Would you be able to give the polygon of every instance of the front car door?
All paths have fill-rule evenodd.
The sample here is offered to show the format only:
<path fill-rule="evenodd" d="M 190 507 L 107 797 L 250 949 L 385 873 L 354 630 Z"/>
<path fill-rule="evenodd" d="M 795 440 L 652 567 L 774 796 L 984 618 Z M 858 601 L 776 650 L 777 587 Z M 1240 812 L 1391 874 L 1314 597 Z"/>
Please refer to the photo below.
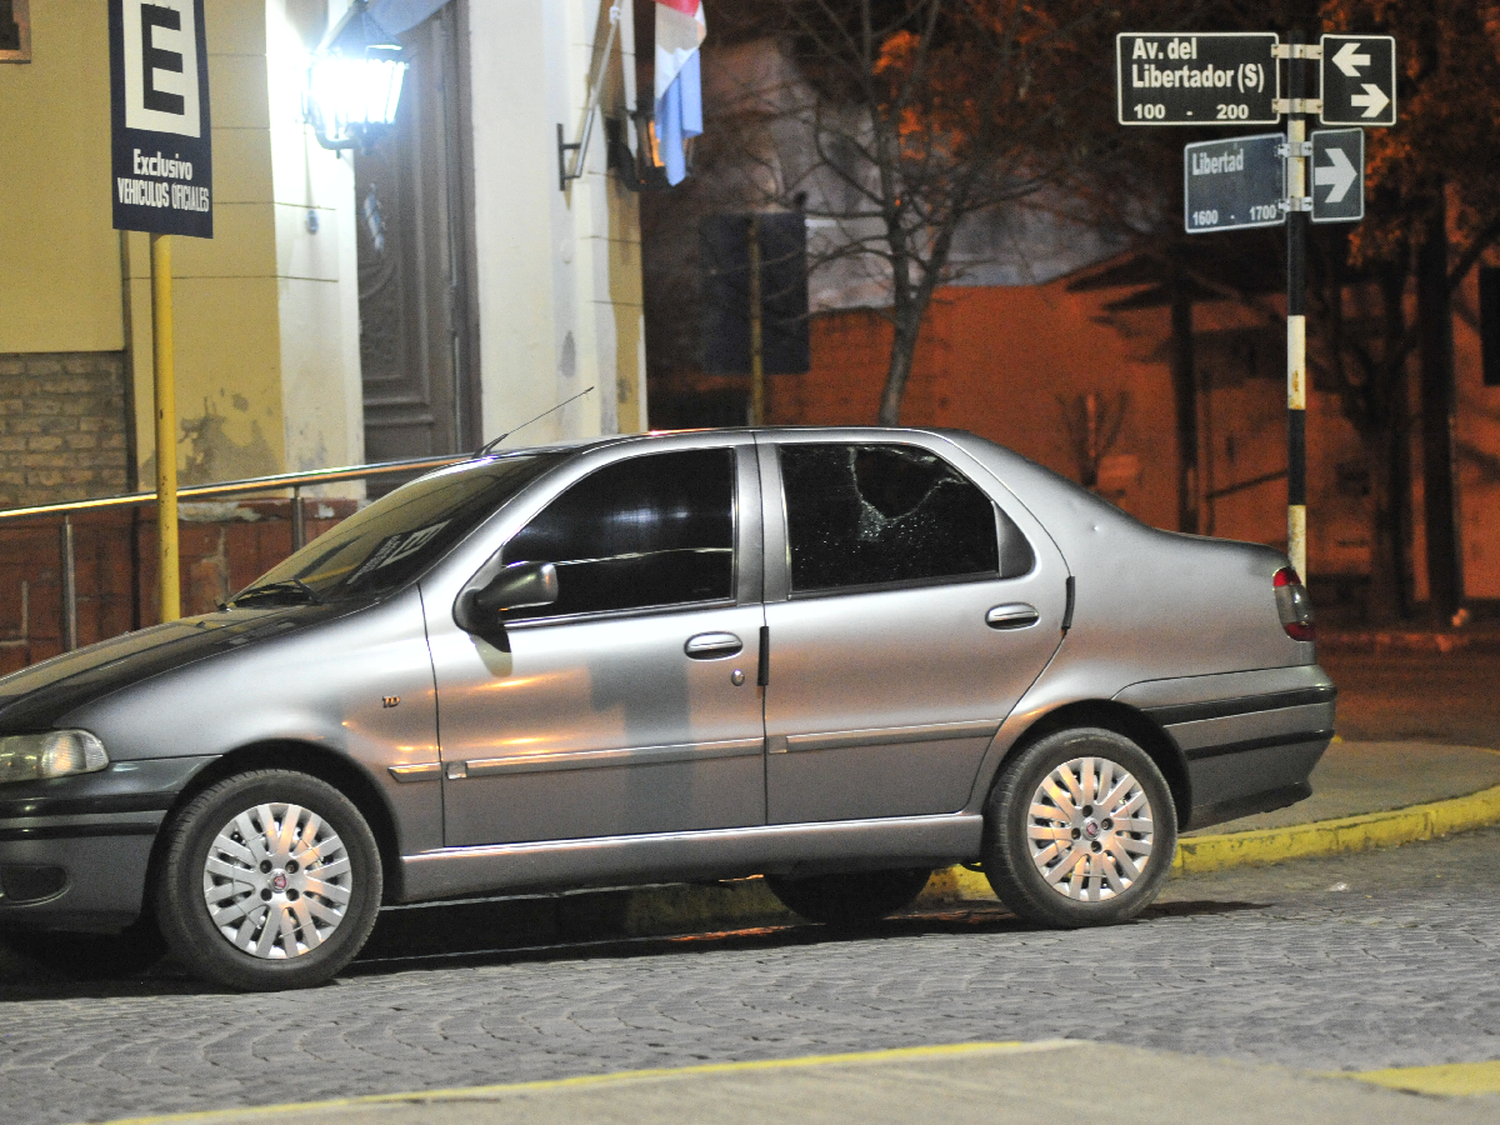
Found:
<path fill-rule="evenodd" d="M 450 603 L 427 606 L 438 694 L 444 775 L 445 843 L 450 846 L 570 839 L 764 824 L 763 723 L 755 670 L 760 630 L 760 497 L 753 447 L 749 436 L 686 435 L 642 451 L 634 443 L 590 455 L 594 460 L 503 544 L 503 563 L 548 562 L 556 564 L 559 600 L 541 609 L 515 611 L 505 623 L 510 652 L 458 628 Z"/>
<path fill-rule="evenodd" d="M 954 812 L 966 805 L 983 755 L 997 729 L 1059 646 L 1066 599 L 1066 571 L 1061 555 L 1033 518 L 961 451 L 937 435 L 872 433 L 867 437 L 785 434 L 761 447 L 762 476 L 767 493 L 766 588 L 769 664 L 766 704 L 768 822 L 775 824 Z"/>

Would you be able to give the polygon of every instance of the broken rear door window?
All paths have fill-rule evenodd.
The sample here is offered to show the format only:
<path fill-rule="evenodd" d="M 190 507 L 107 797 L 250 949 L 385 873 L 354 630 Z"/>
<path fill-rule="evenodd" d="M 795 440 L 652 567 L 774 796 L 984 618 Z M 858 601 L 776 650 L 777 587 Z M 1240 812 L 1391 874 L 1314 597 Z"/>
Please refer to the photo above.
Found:
<path fill-rule="evenodd" d="M 866 444 L 786 444 L 779 448 L 789 536 L 792 587 L 793 593 L 991 577 L 1010 577 L 1031 570 L 1032 550 L 1012 521 L 979 488 L 937 455 L 915 446 Z"/>

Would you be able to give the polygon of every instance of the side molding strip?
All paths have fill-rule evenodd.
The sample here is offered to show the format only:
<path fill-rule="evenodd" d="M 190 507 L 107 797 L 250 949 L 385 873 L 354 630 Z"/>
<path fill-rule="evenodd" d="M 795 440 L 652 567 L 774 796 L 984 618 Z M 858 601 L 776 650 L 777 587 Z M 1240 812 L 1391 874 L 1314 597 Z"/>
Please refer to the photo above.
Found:
<path fill-rule="evenodd" d="M 932 724 L 893 728 L 881 728 L 789 735 L 785 737 L 786 750 L 791 752 L 820 750 L 849 747 L 898 744 L 920 742 L 993 737 L 999 722 L 979 722 Z"/>
<path fill-rule="evenodd" d="M 531 773 L 677 762 L 761 755 L 764 741 L 758 738 L 619 749 L 528 753 L 467 760 L 464 777 L 472 778 L 514 773 Z"/>
<path fill-rule="evenodd" d="M 398 783 L 410 783 L 438 779 L 441 774 L 441 762 L 425 762 L 403 765 L 393 765 L 388 768 L 389 772 Z"/>
<path fill-rule="evenodd" d="M 762 826 L 642 835 L 587 838 L 439 849 L 401 858 L 403 902 L 415 902 L 474 892 L 538 890 L 744 876 L 769 870 L 785 872 L 850 869 L 865 865 L 940 866 L 977 857 L 982 843 L 983 817 L 977 814 L 956 814 Z"/>

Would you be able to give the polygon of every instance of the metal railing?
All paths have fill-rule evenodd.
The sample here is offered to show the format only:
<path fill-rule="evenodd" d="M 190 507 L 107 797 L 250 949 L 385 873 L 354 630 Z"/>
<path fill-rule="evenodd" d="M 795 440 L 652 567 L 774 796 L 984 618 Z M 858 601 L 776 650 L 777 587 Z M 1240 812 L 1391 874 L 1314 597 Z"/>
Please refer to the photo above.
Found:
<path fill-rule="evenodd" d="M 415 474 L 468 460 L 470 453 L 376 463 L 325 470 L 312 470 L 183 487 L 176 492 L 179 500 L 204 499 L 290 491 L 292 551 L 300 549 L 306 541 L 306 530 L 302 490 L 313 486 L 384 477 Z M 79 513 L 110 509 L 147 506 L 157 501 L 155 490 L 0 510 L 0 528 L 8 523 L 61 516 L 59 550 L 62 609 L 62 642 L 65 652 L 77 648 L 77 619 L 78 603 L 73 516 Z"/>

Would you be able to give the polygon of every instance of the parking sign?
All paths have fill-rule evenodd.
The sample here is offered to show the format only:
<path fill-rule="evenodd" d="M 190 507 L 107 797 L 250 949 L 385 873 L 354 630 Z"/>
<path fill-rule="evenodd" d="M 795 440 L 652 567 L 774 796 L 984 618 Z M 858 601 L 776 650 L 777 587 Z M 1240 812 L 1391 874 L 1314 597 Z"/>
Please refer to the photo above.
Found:
<path fill-rule="evenodd" d="M 204 0 L 109 0 L 111 74 L 113 224 L 116 229 L 213 237 L 212 172 Z"/>

